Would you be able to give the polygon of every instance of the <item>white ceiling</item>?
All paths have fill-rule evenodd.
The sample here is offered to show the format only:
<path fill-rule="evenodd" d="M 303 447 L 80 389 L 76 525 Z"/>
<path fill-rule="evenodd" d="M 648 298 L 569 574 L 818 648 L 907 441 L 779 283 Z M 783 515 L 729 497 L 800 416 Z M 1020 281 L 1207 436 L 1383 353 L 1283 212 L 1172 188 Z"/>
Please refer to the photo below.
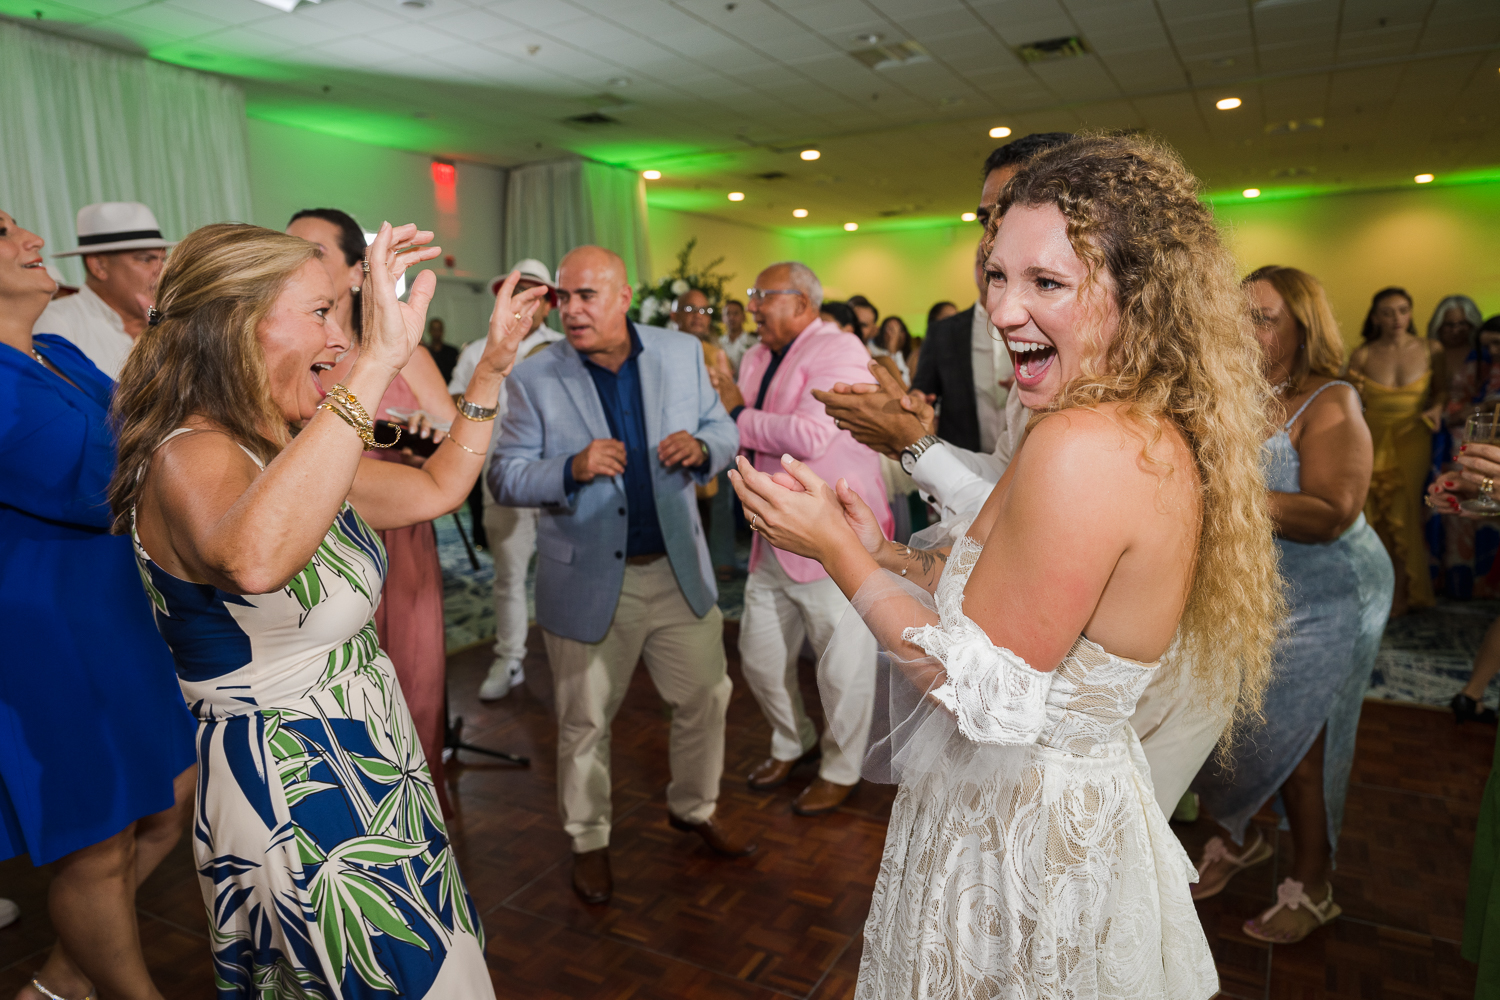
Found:
<path fill-rule="evenodd" d="M 949 215 L 970 207 L 992 124 L 1026 132 L 1090 127 L 1149 129 L 1172 141 L 1213 189 L 1383 185 L 1408 182 L 1415 172 L 1449 173 L 1500 165 L 1500 0 L 620 0 L 433 0 L 423 9 L 392 0 L 329 0 L 285 14 L 252 0 L 0 0 L 0 12 L 177 63 L 242 78 L 253 115 L 434 154 L 509 165 L 576 152 L 641 169 L 661 168 L 652 201 L 778 227 Z M 886 45 L 915 40 L 931 58 L 876 71 L 850 56 L 872 32 Z M 1014 51 L 1025 42 L 1080 35 L 1093 52 L 1078 58 L 1027 64 Z M 564 119 L 600 111 L 620 124 L 577 126 Z M 1235 111 L 1215 111 L 1214 100 L 1232 94 L 1245 103 Z M 806 164 L 796 154 L 805 145 L 817 145 L 823 158 Z M 812 211 L 804 224 L 789 217 L 793 206 Z M 724 199 L 730 189 L 748 193 L 739 204 Z"/>

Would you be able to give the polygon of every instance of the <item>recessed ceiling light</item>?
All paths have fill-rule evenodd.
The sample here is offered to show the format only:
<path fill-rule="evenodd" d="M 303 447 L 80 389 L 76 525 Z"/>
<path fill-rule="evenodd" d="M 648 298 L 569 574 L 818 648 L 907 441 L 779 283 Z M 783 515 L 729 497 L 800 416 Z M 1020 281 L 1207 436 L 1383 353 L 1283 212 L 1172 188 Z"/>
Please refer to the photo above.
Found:
<path fill-rule="evenodd" d="M 1261 193 L 1260 189 L 1251 187 L 1243 190 L 1242 195 L 1247 199 L 1259 197 Z"/>
<path fill-rule="evenodd" d="M 1242 103 L 1241 99 L 1234 97 L 1228 97 L 1217 100 L 1216 108 L 1220 110 L 1231 110 L 1240 107 Z"/>
<path fill-rule="evenodd" d="M 258 0 L 260 3 L 288 13 L 292 12 L 298 5 L 301 0 Z M 307 0 L 311 3 L 316 3 L 320 0 Z"/>
<path fill-rule="evenodd" d="M 728 195 L 728 200 L 735 202 L 743 201 L 745 198 L 745 194 L 741 192 L 730 192 Z"/>
<path fill-rule="evenodd" d="M 642 172 L 642 177 L 647 180 L 656 180 L 660 179 L 662 175 L 660 171 L 652 169 L 654 170 L 646 170 Z"/>
<path fill-rule="evenodd" d="M 792 213 L 795 218 L 806 218 L 809 214 L 807 209 L 801 208 L 794 209 Z"/>
<path fill-rule="evenodd" d="M 991 138 L 1002 138 L 1007 137 L 1012 134 L 1012 130 L 1008 127 L 1001 126 L 992 128 L 988 131 Z"/>
<path fill-rule="evenodd" d="M 408 9 L 415 10 L 420 10 L 425 9 L 431 5 L 431 0 L 401 0 L 401 6 Z"/>
<path fill-rule="evenodd" d="M 974 212 L 966 212 L 961 214 L 961 220 L 965 222 L 972 222 L 977 220 L 977 214 Z"/>
<path fill-rule="evenodd" d="M 857 223 L 849 222 L 850 223 L 845 223 L 843 227 L 845 231 L 852 232 L 858 230 L 859 227 Z"/>
<path fill-rule="evenodd" d="M 1419 184 L 1431 183 L 1435 178 L 1435 174 L 1427 173 L 1415 175 L 1414 181 Z"/>
<path fill-rule="evenodd" d="M 854 41 L 863 43 L 872 46 L 879 44 L 883 39 L 883 35 L 879 33 L 871 32 L 853 36 Z"/>
<path fill-rule="evenodd" d="M 615 77 L 606 81 L 607 86 L 618 88 L 629 86 L 631 81 L 627 78 L 623 77 Z"/>
<path fill-rule="evenodd" d="M 806 149 L 801 151 L 800 158 L 805 161 L 814 161 L 820 158 L 820 151 L 816 149 Z"/>

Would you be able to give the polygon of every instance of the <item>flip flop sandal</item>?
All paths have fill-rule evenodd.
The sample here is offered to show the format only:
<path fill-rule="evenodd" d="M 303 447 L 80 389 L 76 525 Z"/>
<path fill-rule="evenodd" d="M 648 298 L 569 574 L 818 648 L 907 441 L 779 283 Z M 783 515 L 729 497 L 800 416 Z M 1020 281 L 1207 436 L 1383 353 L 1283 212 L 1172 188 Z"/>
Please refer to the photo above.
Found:
<path fill-rule="evenodd" d="M 33 978 L 30 983 L 36 990 L 49 1000 L 68 1000 L 53 992 L 41 984 L 38 979 Z M 83 998 L 83 1000 L 94 1000 L 94 996 L 92 992 Z"/>
<path fill-rule="evenodd" d="M 1303 883 L 1288 878 L 1278 887 L 1278 903 L 1254 919 L 1245 921 L 1242 929 L 1247 936 L 1266 943 L 1286 945 L 1300 942 L 1314 931 L 1341 915 L 1341 909 L 1334 901 L 1330 883 L 1327 897 L 1322 904 L 1314 904 L 1305 893 Z M 1296 937 L 1280 938 L 1267 935 L 1261 928 L 1283 908 L 1295 911 L 1305 908 L 1317 921 L 1316 926 L 1308 928 Z"/>
<path fill-rule="evenodd" d="M 1230 854 L 1222 837 L 1214 837 L 1207 842 L 1202 859 L 1196 867 L 1201 881 L 1190 886 L 1190 894 L 1194 901 L 1204 900 L 1220 894 L 1233 877 L 1241 871 L 1270 859 L 1274 852 L 1264 837 L 1257 831 L 1257 841 L 1238 856 Z M 1213 885 L 1206 885 L 1201 880 L 1204 873 L 1209 867 L 1219 861 L 1227 861 L 1232 867 L 1222 880 Z"/>

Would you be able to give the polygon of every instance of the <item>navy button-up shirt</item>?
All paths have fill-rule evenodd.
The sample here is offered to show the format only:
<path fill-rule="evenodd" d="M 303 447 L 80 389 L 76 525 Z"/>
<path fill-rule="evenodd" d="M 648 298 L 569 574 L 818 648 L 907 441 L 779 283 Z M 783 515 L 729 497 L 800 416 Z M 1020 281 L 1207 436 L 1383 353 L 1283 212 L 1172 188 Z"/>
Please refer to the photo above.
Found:
<path fill-rule="evenodd" d="M 633 323 L 626 321 L 631 343 L 630 354 L 618 372 L 612 372 L 583 356 L 585 367 L 594 382 L 612 437 L 626 445 L 626 460 L 623 476 L 626 499 L 627 535 L 626 557 L 666 553 L 665 544 L 655 506 L 652 473 L 653 456 L 645 425 L 638 359 L 643 346 Z M 571 495 L 577 488 L 570 461 L 564 464 L 564 491 Z"/>

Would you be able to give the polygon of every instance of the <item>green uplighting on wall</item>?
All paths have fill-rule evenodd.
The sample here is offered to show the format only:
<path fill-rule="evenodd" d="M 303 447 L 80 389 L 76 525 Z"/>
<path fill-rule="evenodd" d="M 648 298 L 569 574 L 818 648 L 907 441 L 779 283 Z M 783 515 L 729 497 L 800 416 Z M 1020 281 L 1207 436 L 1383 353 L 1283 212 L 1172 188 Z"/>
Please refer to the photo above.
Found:
<path fill-rule="evenodd" d="M 1335 195 L 1410 190 L 1414 191 L 1479 184 L 1500 183 L 1500 166 L 1438 175 L 1429 183 L 1418 184 L 1409 179 L 1385 185 L 1348 186 L 1344 185 L 1292 185 L 1281 187 L 1269 186 L 1258 189 L 1258 195 L 1249 197 L 1241 190 L 1211 192 L 1204 197 L 1204 201 L 1217 208 L 1270 202 L 1291 201 Z"/>

